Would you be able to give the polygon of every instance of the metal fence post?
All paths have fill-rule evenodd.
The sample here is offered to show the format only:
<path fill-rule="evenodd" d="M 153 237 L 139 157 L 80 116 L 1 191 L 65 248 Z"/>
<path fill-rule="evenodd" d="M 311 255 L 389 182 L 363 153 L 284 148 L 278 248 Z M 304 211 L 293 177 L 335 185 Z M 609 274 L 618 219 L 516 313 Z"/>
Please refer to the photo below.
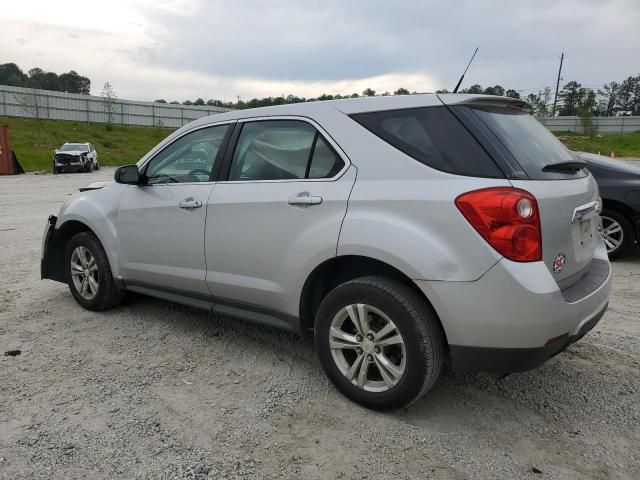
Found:
<path fill-rule="evenodd" d="M 7 116 L 7 112 L 6 97 L 6 93 L 4 89 L 2 91 L 2 97 L 3 111 L 3 115 L 6 116 Z"/>
<path fill-rule="evenodd" d="M 86 107 L 86 121 L 88 124 L 90 120 L 89 111 L 89 101 L 88 97 L 85 101 Z"/>

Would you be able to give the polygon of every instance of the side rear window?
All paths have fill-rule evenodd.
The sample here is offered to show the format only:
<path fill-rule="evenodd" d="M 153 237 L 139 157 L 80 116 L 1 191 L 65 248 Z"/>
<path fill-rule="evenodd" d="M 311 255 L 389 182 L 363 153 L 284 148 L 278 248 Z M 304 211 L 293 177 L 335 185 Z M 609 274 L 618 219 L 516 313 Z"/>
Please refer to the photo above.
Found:
<path fill-rule="evenodd" d="M 418 108 L 363 113 L 351 115 L 354 120 L 383 140 L 416 160 L 432 168 L 449 173 L 467 176 L 493 178 L 504 178 L 505 176 L 488 154 L 453 114 L 445 107 L 422 107 Z"/>

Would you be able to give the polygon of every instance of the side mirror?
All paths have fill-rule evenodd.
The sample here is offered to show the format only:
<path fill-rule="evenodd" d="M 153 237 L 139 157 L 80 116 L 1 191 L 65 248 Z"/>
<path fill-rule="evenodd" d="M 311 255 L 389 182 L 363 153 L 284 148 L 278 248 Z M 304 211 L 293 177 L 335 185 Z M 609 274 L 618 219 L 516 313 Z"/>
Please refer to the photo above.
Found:
<path fill-rule="evenodd" d="M 140 174 L 137 165 L 128 165 L 117 168 L 114 175 L 114 178 L 117 183 L 134 185 L 138 185 L 140 182 Z"/>

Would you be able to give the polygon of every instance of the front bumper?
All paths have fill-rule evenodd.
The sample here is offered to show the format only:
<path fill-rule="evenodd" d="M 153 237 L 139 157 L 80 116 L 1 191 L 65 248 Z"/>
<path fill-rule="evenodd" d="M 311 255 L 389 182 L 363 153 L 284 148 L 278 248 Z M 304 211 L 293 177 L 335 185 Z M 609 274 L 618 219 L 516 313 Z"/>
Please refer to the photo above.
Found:
<path fill-rule="evenodd" d="M 590 271 L 572 287 L 561 291 L 549 270 L 543 262 L 519 263 L 503 259 L 475 282 L 449 282 L 415 281 L 429 299 L 440 318 L 449 344 L 453 367 L 465 371 L 488 371 L 505 373 L 535 368 L 576 341 L 596 325 L 607 308 L 611 281 L 611 271 L 603 244 L 599 244 Z"/>
<path fill-rule="evenodd" d="M 86 169 L 86 164 L 74 165 L 65 164 L 59 165 L 55 165 L 54 163 L 54 167 L 57 172 L 62 173 L 71 173 L 84 172 Z"/>
<path fill-rule="evenodd" d="M 64 243 L 60 241 L 58 232 L 55 228 L 57 217 L 51 214 L 48 218 L 43 234 L 41 252 L 41 279 L 49 279 L 61 282 L 66 283 L 66 279 L 64 267 Z"/>

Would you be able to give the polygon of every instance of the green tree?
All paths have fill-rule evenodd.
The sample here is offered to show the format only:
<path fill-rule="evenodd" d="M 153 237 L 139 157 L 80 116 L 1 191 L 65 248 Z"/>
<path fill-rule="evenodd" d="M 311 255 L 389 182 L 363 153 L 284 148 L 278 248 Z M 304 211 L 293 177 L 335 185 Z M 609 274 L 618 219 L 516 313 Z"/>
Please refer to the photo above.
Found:
<path fill-rule="evenodd" d="M 602 89 L 597 90 L 599 99 L 598 106 L 598 114 L 604 116 L 613 116 L 619 109 L 619 98 L 621 85 L 617 82 L 613 81 L 603 86 Z"/>
<path fill-rule="evenodd" d="M 619 93 L 620 111 L 627 115 L 640 115 L 640 75 L 633 77 L 629 77 L 622 82 Z"/>
<path fill-rule="evenodd" d="M 20 87 L 26 86 L 28 80 L 28 76 L 21 70 L 19 66 L 14 63 L 7 63 L 0 65 L 0 84 L 11 86 L 15 86 Z"/>
<path fill-rule="evenodd" d="M 158 99 L 153 101 L 155 102 L 153 103 L 166 103 L 168 102 L 164 99 Z"/>
<path fill-rule="evenodd" d="M 408 95 L 411 93 L 406 88 L 400 87 L 400 88 L 395 91 L 394 90 L 394 95 Z"/>
<path fill-rule="evenodd" d="M 593 126 L 593 116 L 595 115 L 597 108 L 597 104 L 596 95 L 594 91 L 590 89 L 581 88 L 579 92 L 580 94 L 577 103 L 577 111 L 581 121 L 585 134 L 593 138 L 596 132 Z"/>
<path fill-rule="evenodd" d="M 509 89 L 505 91 L 505 96 L 517 99 L 520 99 L 520 95 L 516 90 L 512 89 Z"/>
<path fill-rule="evenodd" d="M 362 93 L 362 96 L 368 97 L 369 96 L 375 96 L 376 93 L 375 90 L 374 90 L 370 88 L 366 88 Z"/>
<path fill-rule="evenodd" d="M 103 110 L 106 116 L 107 120 L 106 127 L 107 125 L 107 130 L 111 130 L 113 123 L 113 119 L 115 112 L 117 97 L 115 92 L 111 84 L 107 81 L 104 85 L 101 94 L 103 105 Z"/>
<path fill-rule="evenodd" d="M 489 95 L 504 96 L 505 92 L 505 90 L 502 86 L 498 85 L 494 85 L 496 86 L 486 88 L 483 93 Z"/>
<path fill-rule="evenodd" d="M 195 105 L 200 106 L 205 105 L 205 101 L 201 98 L 197 98 L 193 103 L 193 105 Z"/>
<path fill-rule="evenodd" d="M 482 94 L 484 91 L 481 85 L 477 84 L 475 84 L 468 88 L 462 90 L 462 93 L 477 94 Z"/>
<path fill-rule="evenodd" d="M 569 116 L 578 115 L 578 103 L 581 95 L 580 90 L 582 88 L 581 84 L 575 81 L 571 81 L 564 85 L 558 96 L 560 100 L 561 106 L 559 113 L 562 116 Z"/>

